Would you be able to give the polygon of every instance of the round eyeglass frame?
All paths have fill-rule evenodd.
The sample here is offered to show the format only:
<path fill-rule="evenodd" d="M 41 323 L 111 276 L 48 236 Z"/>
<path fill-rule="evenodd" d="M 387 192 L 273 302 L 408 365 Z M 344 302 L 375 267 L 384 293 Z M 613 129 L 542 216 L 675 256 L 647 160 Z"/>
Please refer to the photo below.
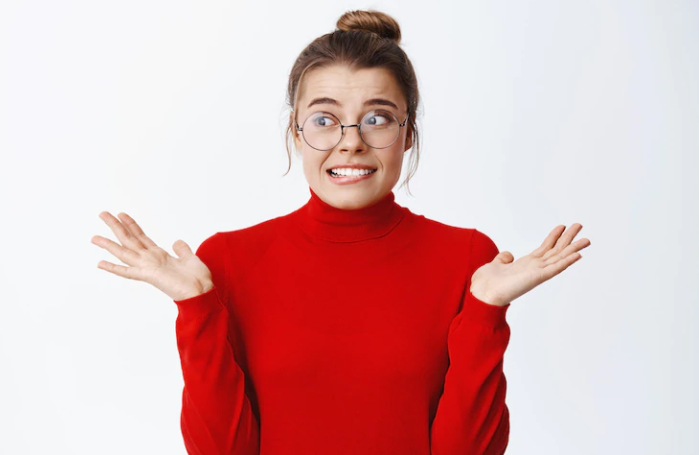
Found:
<path fill-rule="evenodd" d="M 320 113 L 327 114 L 335 118 L 341 128 L 341 136 L 337 143 L 331 147 L 326 149 L 320 149 L 313 146 L 307 141 L 303 132 L 303 128 L 295 121 L 297 133 L 300 132 L 305 142 L 313 149 L 321 151 L 328 151 L 333 149 L 341 142 L 344 137 L 345 132 L 345 128 L 353 127 L 357 127 L 359 132 L 360 137 L 367 146 L 377 149 L 384 149 L 390 147 L 397 141 L 400 136 L 400 128 L 405 126 L 409 117 L 409 113 L 403 122 L 398 124 L 398 133 L 393 141 L 389 145 L 382 147 L 374 147 L 366 142 L 363 136 L 361 128 L 361 119 L 359 124 L 343 125 L 338 117 L 331 113 L 323 111 L 312 112 L 304 121 L 303 125 L 314 115 Z M 394 117 L 397 123 L 399 119 L 392 113 L 388 111 L 383 111 Z M 374 111 L 370 111 L 362 117 L 362 121 L 370 113 Z"/>

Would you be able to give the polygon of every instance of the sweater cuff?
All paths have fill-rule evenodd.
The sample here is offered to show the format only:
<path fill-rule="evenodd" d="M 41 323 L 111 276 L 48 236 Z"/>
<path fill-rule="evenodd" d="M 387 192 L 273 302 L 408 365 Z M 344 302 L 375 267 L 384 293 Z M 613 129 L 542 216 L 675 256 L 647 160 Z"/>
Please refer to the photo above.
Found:
<path fill-rule="evenodd" d="M 225 308 L 218 295 L 218 289 L 214 284 L 214 287 L 206 292 L 183 300 L 172 300 L 178 306 L 179 315 L 185 318 L 195 318 Z"/>
<path fill-rule="evenodd" d="M 503 306 L 493 305 L 476 298 L 468 289 L 464 302 L 462 311 L 464 318 L 476 323 L 490 327 L 494 327 L 502 324 L 506 324 L 506 314 L 511 304 L 509 303 Z"/>

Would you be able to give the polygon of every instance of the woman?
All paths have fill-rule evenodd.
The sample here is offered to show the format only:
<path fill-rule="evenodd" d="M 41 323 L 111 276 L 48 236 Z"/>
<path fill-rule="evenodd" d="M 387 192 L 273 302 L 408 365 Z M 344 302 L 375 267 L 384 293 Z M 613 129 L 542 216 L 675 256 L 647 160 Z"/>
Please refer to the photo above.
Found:
<path fill-rule="evenodd" d="M 188 453 L 210 455 L 365 454 L 503 454 L 508 444 L 509 426 L 503 358 L 511 334 L 505 316 L 511 301 L 554 276 L 582 257 L 578 252 L 591 244 L 586 238 L 571 243 L 583 226 L 557 226 L 534 252 L 517 260 L 476 229 L 453 227 L 429 219 L 395 203 L 393 189 L 400 176 L 404 153 L 418 143 L 415 114 L 419 99 L 415 72 L 400 45 L 400 27 L 390 16 L 374 11 L 353 11 L 339 18 L 336 31 L 318 38 L 301 53 L 290 74 L 288 99 L 291 110 L 287 137 L 300 152 L 311 198 L 299 210 L 244 229 L 217 233 L 205 240 L 195 253 L 180 239 L 173 246 L 177 259 L 158 247 L 127 214 L 100 214 L 123 245 L 95 235 L 92 240 L 131 267 L 101 261 L 99 267 L 120 276 L 149 282 L 172 298 L 178 308 L 176 332 L 184 379 L 181 428 Z"/>

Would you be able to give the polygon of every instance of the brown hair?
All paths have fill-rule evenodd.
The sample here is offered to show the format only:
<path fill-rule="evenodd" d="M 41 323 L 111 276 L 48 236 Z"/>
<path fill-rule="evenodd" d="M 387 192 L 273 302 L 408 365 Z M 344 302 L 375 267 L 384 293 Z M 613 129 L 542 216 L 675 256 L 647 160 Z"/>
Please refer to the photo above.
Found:
<path fill-rule="evenodd" d="M 289 166 L 285 175 L 289 172 L 291 165 L 291 151 L 295 130 L 295 108 L 302 76 L 309 70 L 335 64 L 345 64 L 354 69 L 381 67 L 390 71 L 398 83 L 407 103 L 408 115 L 408 134 L 412 134 L 412 145 L 409 174 L 403 184 L 407 184 L 416 171 L 419 160 L 419 135 L 416 123 L 416 113 L 419 102 L 419 93 L 416 75 L 411 62 L 400 46 L 401 34 L 399 25 L 390 15 L 374 10 L 365 11 L 356 10 L 344 13 L 336 22 L 337 30 L 314 39 L 298 56 L 289 75 L 287 98 L 287 104 L 291 111 L 286 132 L 286 144 Z"/>

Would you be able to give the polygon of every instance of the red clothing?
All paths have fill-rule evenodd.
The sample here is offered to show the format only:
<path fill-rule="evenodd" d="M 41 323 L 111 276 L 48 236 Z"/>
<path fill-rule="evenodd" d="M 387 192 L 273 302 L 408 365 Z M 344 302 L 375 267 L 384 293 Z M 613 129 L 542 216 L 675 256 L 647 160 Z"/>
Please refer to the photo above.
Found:
<path fill-rule="evenodd" d="M 184 380 L 181 427 L 189 455 L 502 455 L 508 444 L 509 422 L 503 361 L 511 332 L 505 316 L 510 305 L 496 306 L 479 300 L 469 292 L 470 278 L 476 269 L 492 260 L 499 252 L 492 240 L 478 230 L 446 225 L 415 214 L 395 202 L 393 191 L 374 206 L 345 211 L 324 203 L 312 190 L 309 202 L 294 212 L 239 230 L 216 233 L 203 242 L 195 253 L 211 270 L 215 287 L 207 293 L 177 302 L 176 333 Z"/>

